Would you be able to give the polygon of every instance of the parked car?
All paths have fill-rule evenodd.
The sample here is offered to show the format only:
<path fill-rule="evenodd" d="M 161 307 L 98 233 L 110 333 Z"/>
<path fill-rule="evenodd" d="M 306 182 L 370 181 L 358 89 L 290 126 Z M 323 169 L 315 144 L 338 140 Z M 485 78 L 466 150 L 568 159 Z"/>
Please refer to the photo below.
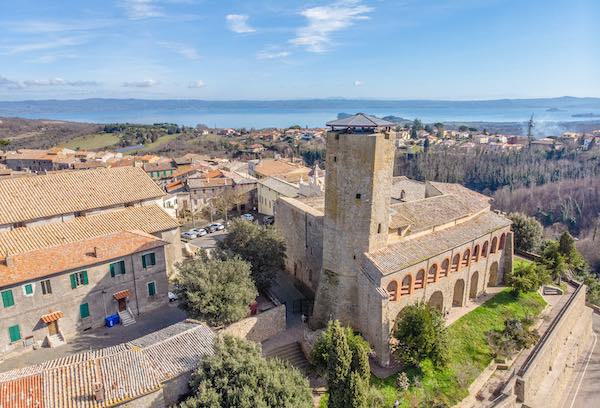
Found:
<path fill-rule="evenodd" d="M 211 226 L 210 227 L 215 229 L 215 231 L 225 230 L 225 226 L 223 224 L 219 223 L 213 223 L 209 225 Z"/>
<path fill-rule="evenodd" d="M 216 227 L 213 226 L 213 224 L 210 224 L 203 228 L 209 233 L 212 233 L 216 231 L 217 231 Z"/>
<path fill-rule="evenodd" d="M 241 214 L 241 218 L 247 221 L 253 222 L 255 218 L 254 217 L 252 214 L 247 213 L 242 215 Z"/>
<path fill-rule="evenodd" d="M 195 228 L 191 230 L 189 230 L 196 233 L 198 237 L 201 237 L 208 234 L 207 230 L 203 228 Z"/>
<path fill-rule="evenodd" d="M 190 240 L 194 239 L 198 237 L 198 234 L 195 232 L 190 230 L 190 231 L 183 232 L 181 235 L 181 238 L 186 240 Z"/>
<path fill-rule="evenodd" d="M 266 225 L 273 225 L 274 223 L 274 216 L 264 216 L 263 219 L 263 224 Z"/>
<path fill-rule="evenodd" d="M 170 291 L 168 293 L 168 298 L 169 302 L 173 302 L 177 301 L 178 298 L 176 294 Z"/>

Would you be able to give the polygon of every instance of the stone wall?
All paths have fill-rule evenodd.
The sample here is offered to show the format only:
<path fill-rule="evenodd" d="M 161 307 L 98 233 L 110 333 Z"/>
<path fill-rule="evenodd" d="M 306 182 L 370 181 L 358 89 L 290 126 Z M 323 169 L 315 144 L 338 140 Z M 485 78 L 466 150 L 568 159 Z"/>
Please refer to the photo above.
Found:
<path fill-rule="evenodd" d="M 228 326 L 221 331 L 222 334 L 225 334 L 259 343 L 286 330 L 286 309 L 285 305 L 280 305 L 256 315 L 241 320 Z"/>
<path fill-rule="evenodd" d="M 543 406 L 549 408 L 558 407 L 568 385 L 573 377 L 573 371 L 579 357 L 588 347 L 592 339 L 592 310 L 585 306 L 586 288 L 583 284 L 576 291 L 572 297 L 552 323 L 517 374 L 515 389 L 517 401 L 531 407 Z"/>
<path fill-rule="evenodd" d="M 299 201 L 292 198 L 280 197 L 276 203 L 275 227 L 281 232 L 286 244 L 286 255 L 285 264 L 287 272 L 299 280 L 315 293 L 320 277 L 323 258 L 323 218 L 322 214 Z"/>

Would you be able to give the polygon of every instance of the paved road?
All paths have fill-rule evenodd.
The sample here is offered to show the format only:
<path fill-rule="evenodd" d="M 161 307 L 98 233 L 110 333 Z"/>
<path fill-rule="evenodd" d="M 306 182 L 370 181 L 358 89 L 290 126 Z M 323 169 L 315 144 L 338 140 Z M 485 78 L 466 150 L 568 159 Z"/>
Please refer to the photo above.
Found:
<path fill-rule="evenodd" d="M 573 384 L 568 401 L 565 405 L 565 408 L 581 408 L 600 407 L 600 341 L 596 341 L 597 337 L 592 341 L 595 341 L 593 350 L 585 355 L 578 370 L 580 373 L 576 378 Z M 600 316 L 594 312 L 593 317 L 593 328 L 596 336 L 600 335 Z"/>
<path fill-rule="evenodd" d="M 189 241 L 193 245 L 197 247 L 205 249 L 216 248 L 217 246 L 217 242 L 223 240 L 226 234 L 226 230 L 221 230 Z"/>

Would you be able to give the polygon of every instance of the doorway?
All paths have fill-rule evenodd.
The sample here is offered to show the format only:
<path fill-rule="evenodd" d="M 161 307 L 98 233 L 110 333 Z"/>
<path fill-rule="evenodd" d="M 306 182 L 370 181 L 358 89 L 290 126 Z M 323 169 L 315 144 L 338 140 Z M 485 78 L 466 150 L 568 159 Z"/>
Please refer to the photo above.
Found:
<path fill-rule="evenodd" d="M 121 312 L 126 310 L 127 308 L 127 304 L 126 299 L 128 298 L 122 298 L 118 300 L 118 311 Z"/>
<path fill-rule="evenodd" d="M 475 299 L 477 296 L 478 277 L 478 273 L 477 271 L 472 275 L 470 283 L 469 296 L 470 299 Z"/>
<path fill-rule="evenodd" d="M 454 288 L 452 307 L 463 307 L 464 291 L 465 284 L 463 279 L 460 279 L 456 281 Z"/>
<path fill-rule="evenodd" d="M 58 334 L 59 332 L 58 326 L 58 322 L 56 319 L 55 321 L 49 322 L 47 325 L 50 337 Z"/>

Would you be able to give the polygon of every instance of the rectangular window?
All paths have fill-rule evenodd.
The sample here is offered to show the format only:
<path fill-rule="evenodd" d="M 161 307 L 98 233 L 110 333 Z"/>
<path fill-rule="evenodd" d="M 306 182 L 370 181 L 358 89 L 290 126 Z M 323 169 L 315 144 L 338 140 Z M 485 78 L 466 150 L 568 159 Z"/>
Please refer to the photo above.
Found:
<path fill-rule="evenodd" d="M 155 253 L 148 253 L 148 254 L 144 254 L 142 257 L 142 260 L 143 268 L 147 268 L 147 267 L 156 265 Z"/>
<path fill-rule="evenodd" d="M 80 316 L 82 319 L 86 318 L 90 316 L 89 308 L 89 304 L 87 303 L 85 303 L 80 305 Z"/>
<path fill-rule="evenodd" d="M 15 325 L 8 328 L 9 334 L 10 342 L 13 343 L 20 340 L 21 339 L 21 335 L 19 325 Z"/>
<path fill-rule="evenodd" d="M 49 279 L 47 280 L 45 280 L 41 281 L 41 286 L 43 295 L 51 294 L 52 292 L 51 284 Z"/>
<path fill-rule="evenodd" d="M 14 299 L 13 295 L 12 290 L 1 291 L 2 302 L 5 309 L 14 305 Z"/>
<path fill-rule="evenodd" d="M 70 276 L 71 286 L 73 290 L 79 286 L 86 285 L 88 284 L 88 276 L 87 271 L 81 271 L 71 274 Z"/>
<path fill-rule="evenodd" d="M 125 270 L 125 262 L 123 261 L 117 261 L 119 262 L 111 263 L 109 266 L 111 277 L 114 277 L 118 275 L 124 275 L 126 271 Z"/>
<path fill-rule="evenodd" d="M 156 283 L 154 282 L 150 282 L 147 284 L 148 290 L 148 296 L 150 296 L 151 297 L 156 295 Z"/>
<path fill-rule="evenodd" d="M 34 293 L 34 288 L 33 284 L 25 284 L 27 285 L 23 285 L 23 292 L 25 296 L 32 296 Z"/>

